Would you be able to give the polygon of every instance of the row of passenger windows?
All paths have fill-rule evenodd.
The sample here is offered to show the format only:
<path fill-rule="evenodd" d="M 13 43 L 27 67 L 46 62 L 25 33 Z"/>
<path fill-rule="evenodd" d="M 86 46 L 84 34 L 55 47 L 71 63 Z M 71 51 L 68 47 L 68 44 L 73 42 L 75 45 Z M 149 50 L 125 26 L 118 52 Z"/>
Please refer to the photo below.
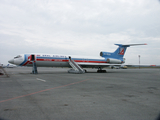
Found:
<path fill-rule="evenodd" d="M 41 55 L 44 57 L 60 57 L 64 58 L 66 56 L 62 56 L 54 55 L 52 56 L 48 55 Z"/>

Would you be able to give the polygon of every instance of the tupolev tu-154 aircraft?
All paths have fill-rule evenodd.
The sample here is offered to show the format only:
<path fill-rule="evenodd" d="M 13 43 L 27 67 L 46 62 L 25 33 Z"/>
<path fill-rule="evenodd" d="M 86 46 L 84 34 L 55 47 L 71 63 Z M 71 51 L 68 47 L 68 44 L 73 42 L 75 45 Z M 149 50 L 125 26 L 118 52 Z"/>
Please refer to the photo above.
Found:
<path fill-rule="evenodd" d="M 97 72 L 106 72 L 106 70 L 101 70 L 105 67 L 114 66 L 119 66 L 124 63 L 125 63 L 125 58 L 123 58 L 124 55 L 127 48 L 128 47 L 138 45 L 148 45 L 146 44 L 125 44 L 127 45 L 119 44 L 114 44 L 118 46 L 119 46 L 113 53 L 109 52 L 100 52 L 100 57 L 94 58 L 96 57 L 90 58 L 92 57 L 84 57 L 72 55 L 68 55 L 50 54 L 39 54 L 41 53 L 33 54 L 21 54 L 8 61 L 10 63 L 20 66 L 33 66 L 32 73 L 36 74 L 37 72 L 37 67 L 72 67 L 72 69 L 67 72 L 74 73 L 84 73 L 87 71 L 82 68 L 96 68 L 98 69 Z"/>

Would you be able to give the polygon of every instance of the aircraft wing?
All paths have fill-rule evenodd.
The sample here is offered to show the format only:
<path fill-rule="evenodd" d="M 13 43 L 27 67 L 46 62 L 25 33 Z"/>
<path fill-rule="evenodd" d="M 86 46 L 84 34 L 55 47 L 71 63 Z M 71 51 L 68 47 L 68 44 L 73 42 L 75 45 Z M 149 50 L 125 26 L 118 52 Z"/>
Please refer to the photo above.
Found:
<path fill-rule="evenodd" d="M 146 64 L 142 65 L 144 64 L 138 65 L 139 64 L 136 65 L 132 64 L 134 65 L 129 64 L 131 65 L 126 65 L 124 66 L 131 67 L 159 67 L 160 65 L 148 65 Z"/>
<path fill-rule="evenodd" d="M 85 63 L 77 62 L 77 64 L 84 68 L 99 68 L 99 67 L 103 68 L 113 66 L 121 66 L 121 64 L 114 64 L 100 63 Z"/>

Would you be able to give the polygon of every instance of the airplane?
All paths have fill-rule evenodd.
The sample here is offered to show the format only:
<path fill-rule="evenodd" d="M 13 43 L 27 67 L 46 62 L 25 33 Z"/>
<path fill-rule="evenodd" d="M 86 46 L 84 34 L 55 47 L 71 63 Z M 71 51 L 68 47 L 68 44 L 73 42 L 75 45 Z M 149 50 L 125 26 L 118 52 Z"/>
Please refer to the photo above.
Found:
<path fill-rule="evenodd" d="M 4 65 L 5 64 L 0 64 L 1 67 L 6 68 L 14 68 L 18 66 L 10 64 Z"/>
<path fill-rule="evenodd" d="M 83 73 L 88 72 L 82 68 L 96 68 L 98 69 L 97 72 L 106 72 L 106 70 L 101 70 L 105 67 L 116 66 L 121 66 L 121 64 L 125 63 L 125 58 L 123 58 L 124 55 L 126 51 L 127 47 L 139 45 L 147 45 L 146 43 L 144 44 L 125 44 L 127 45 L 121 44 L 114 44 L 118 46 L 119 46 L 113 53 L 109 52 L 100 52 L 100 57 L 84 57 L 72 55 L 68 55 L 52 54 L 43 54 L 39 53 L 33 54 L 21 54 L 8 61 L 9 63 L 14 64 L 20 66 L 33 66 L 32 73 L 35 74 L 37 73 L 37 67 L 70 67 L 74 68 L 68 71 L 70 73 Z"/>

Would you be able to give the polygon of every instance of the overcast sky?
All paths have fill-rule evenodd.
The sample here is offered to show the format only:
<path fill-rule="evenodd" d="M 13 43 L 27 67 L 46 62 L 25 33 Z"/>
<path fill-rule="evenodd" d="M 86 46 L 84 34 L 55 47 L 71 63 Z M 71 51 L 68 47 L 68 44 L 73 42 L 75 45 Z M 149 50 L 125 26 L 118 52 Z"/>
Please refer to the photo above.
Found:
<path fill-rule="evenodd" d="M 99 56 L 100 51 L 113 52 L 118 48 L 113 44 L 123 44 L 142 43 L 146 43 L 149 45 L 139 46 L 134 46 L 128 48 L 124 57 L 126 58 L 126 64 L 138 64 L 138 55 L 141 55 L 141 64 L 155 64 L 160 65 L 160 0 L 0 0 L 0 62 L 5 64 L 16 55 L 24 53 L 33 53 L 68 54 L 90 56 Z"/>

